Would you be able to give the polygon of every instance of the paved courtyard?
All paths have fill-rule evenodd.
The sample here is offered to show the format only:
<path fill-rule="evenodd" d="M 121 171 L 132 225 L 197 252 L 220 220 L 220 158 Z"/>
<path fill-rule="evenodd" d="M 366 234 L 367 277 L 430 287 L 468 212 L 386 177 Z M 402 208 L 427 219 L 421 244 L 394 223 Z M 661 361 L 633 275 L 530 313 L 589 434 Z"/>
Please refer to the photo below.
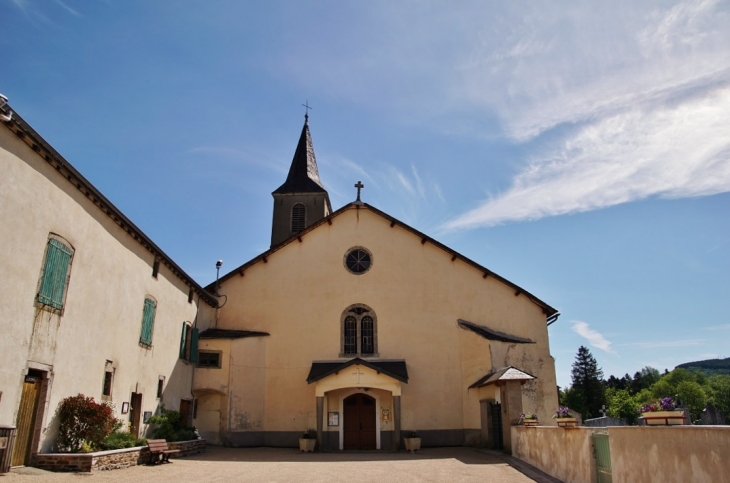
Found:
<path fill-rule="evenodd" d="M 344 481 L 355 483 L 422 482 L 498 482 L 502 483 L 553 482 L 557 480 L 542 477 L 512 459 L 506 459 L 499 454 L 480 451 L 472 448 L 427 448 L 418 454 L 361 452 L 351 453 L 300 453 L 291 449 L 260 448 L 242 449 L 209 446 L 206 453 L 174 460 L 171 464 L 152 466 L 139 466 L 126 469 L 85 474 L 73 474 L 51 473 L 32 468 L 17 469 L 0 477 L 0 483 L 59 483 L 87 481 L 102 482 L 172 482 L 176 483 L 225 482 L 290 483 L 324 482 L 329 483 Z M 530 477 L 517 470 L 514 466 L 520 466 Z"/>

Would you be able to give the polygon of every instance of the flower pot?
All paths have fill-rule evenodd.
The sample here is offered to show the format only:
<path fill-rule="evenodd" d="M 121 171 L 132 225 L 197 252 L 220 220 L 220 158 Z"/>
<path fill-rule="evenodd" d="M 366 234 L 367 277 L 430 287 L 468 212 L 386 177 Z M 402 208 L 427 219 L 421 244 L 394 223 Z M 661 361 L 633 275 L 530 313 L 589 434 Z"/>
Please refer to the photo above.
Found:
<path fill-rule="evenodd" d="M 645 412 L 641 417 L 644 421 L 646 425 L 682 425 L 685 423 L 684 412 L 676 410 L 674 411 L 663 411 Z"/>
<path fill-rule="evenodd" d="M 299 441 L 300 452 L 313 452 L 315 448 L 316 443 L 317 439 L 306 439 L 300 438 Z"/>
<path fill-rule="evenodd" d="M 523 420 L 523 425 L 526 427 L 535 427 L 539 425 L 539 421 L 535 419 L 531 419 L 527 420 Z"/>
<path fill-rule="evenodd" d="M 577 427 L 577 418 L 568 417 L 566 418 L 556 418 L 557 425 L 564 428 Z"/>
<path fill-rule="evenodd" d="M 412 453 L 416 452 L 414 451 L 419 451 L 421 446 L 421 438 L 415 437 L 417 438 L 404 438 L 406 450 L 411 452 Z"/>

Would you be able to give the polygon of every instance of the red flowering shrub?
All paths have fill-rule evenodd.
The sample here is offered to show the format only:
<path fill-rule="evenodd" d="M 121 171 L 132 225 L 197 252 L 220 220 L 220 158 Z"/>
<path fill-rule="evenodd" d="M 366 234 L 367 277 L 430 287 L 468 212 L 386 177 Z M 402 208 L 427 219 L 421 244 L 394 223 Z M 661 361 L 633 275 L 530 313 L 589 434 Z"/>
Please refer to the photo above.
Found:
<path fill-rule="evenodd" d="M 115 428 L 117 421 L 114 416 L 112 408 L 106 404 L 96 403 L 93 398 L 80 395 L 63 399 L 59 405 L 57 412 L 57 416 L 59 420 L 59 432 L 58 445 L 61 450 L 73 452 L 79 452 L 84 442 L 95 450 L 100 448 L 101 443 Z"/>

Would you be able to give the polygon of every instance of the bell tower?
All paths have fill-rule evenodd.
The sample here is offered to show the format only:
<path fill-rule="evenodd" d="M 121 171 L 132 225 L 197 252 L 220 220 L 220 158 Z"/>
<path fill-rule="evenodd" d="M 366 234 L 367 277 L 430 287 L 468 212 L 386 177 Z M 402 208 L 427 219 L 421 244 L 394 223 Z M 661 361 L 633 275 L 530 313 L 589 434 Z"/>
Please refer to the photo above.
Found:
<path fill-rule="evenodd" d="M 308 114 L 305 114 L 305 121 L 286 181 L 272 193 L 274 201 L 271 247 L 276 245 L 296 234 L 330 214 L 332 210 L 328 194 L 320 179 L 308 124 Z"/>

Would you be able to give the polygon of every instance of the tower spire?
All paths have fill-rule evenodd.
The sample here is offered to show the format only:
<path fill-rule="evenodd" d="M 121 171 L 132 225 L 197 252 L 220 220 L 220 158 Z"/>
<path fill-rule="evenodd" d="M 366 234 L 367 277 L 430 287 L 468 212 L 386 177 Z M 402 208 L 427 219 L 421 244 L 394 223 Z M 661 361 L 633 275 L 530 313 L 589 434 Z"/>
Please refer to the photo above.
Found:
<path fill-rule="evenodd" d="M 276 245 L 326 216 L 332 211 L 328 193 L 320 179 L 308 123 L 308 114 L 305 112 L 305 120 L 286 180 L 282 185 L 272 192 L 274 199 L 274 207 L 272 231 L 272 246 Z M 304 106 L 307 110 L 311 109 L 307 102 Z"/>

